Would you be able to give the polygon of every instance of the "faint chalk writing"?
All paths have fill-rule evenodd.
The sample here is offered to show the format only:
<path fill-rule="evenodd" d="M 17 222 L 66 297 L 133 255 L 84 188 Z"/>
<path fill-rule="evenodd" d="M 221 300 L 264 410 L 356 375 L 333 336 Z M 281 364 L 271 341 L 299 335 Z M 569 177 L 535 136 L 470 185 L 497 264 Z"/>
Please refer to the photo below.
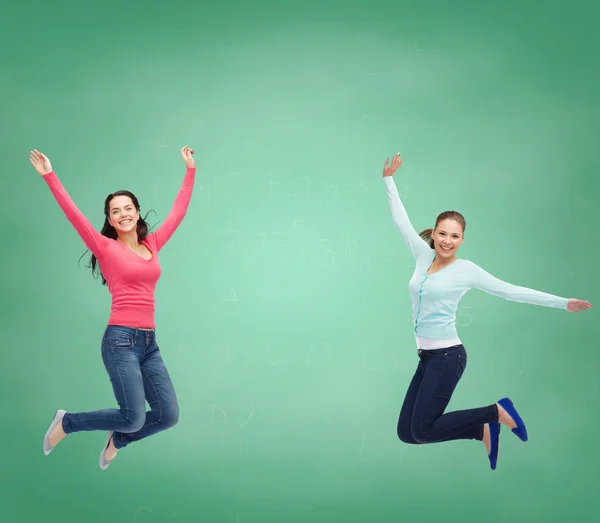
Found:
<path fill-rule="evenodd" d="M 325 203 L 332 203 L 330 202 L 336 201 L 337 197 L 338 188 L 336 186 L 332 185 L 327 185 L 326 190 Z"/>
<path fill-rule="evenodd" d="M 313 366 L 323 362 L 329 360 L 331 354 L 332 348 L 330 344 L 323 342 L 318 341 L 313 343 L 310 348 L 306 357 L 305 362 L 307 366 Z"/>
<path fill-rule="evenodd" d="M 300 220 L 294 220 L 292 223 L 292 230 L 294 231 L 293 234 L 296 235 L 300 234 L 302 229 L 301 224 L 304 223 Z"/>
<path fill-rule="evenodd" d="M 367 114 L 363 115 L 359 123 L 354 124 L 354 127 L 357 128 L 364 128 L 367 120 L 369 116 L 370 115 Z"/>
<path fill-rule="evenodd" d="M 364 192 L 365 185 L 363 184 L 345 184 L 344 187 L 349 188 L 352 193 L 357 194 L 363 194 Z"/>
<path fill-rule="evenodd" d="M 252 418 L 254 414 L 254 406 L 253 404 L 250 410 L 251 411 L 243 411 L 240 415 L 238 421 L 240 429 L 241 428 L 242 428 L 249 423 L 249 422 Z"/>
<path fill-rule="evenodd" d="M 293 194 L 295 196 L 304 196 L 308 198 L 309 198 L 310 194 L 310 179 L 307 177 L 301 177 L 296 179 L 298 182 L 298 180 L 302 181 L 303 187 L 301 192 L 294 191 Z"/>
<path fill-rule="evenodd" d="M 150 507 L 139 507 L 135 512 L 133 518 L 133 522 L 137 521 L 140 514 L 144 512 L 149 512 L 153 513 L 153 509 Z M 176 518 L 182 512 L 179 510 L 177 510 L 171 514 L 167 516 L 164 516 L 164 519 L 162 518 L 160 519 L 164 520 L 172 520 Z M 155 519 L 156 515 L 154 518 L 153 516 L 153 521 L 155 521 Z"/>
<path fill-rule="evenodd" d="M 211 416 L 210 423 L 211 425 L 223 423 L 227 421 L 229 417 L 223 409 L 217 405 L 212 404 L 214 405 L 210 405 L 211 409 Z M 215 418 L 215 414 L 217 415 Z"/>
<path fill-rule="evenodd" d="M 229 298 L 225 298 L 221 300 L 220 305 L 222 305 L 225 303 L 234 303 L 235 307 L 238 308 L 237 304 L 240 300 L 238 299 L 237 294 L 234 288 L 230 289 L 232 296 Z"/>
<path fill-rule="evenodd" d="M 136 521 L 138 516 L 140 513 L 145 511 L 148 512 L 152 512 L 152 508 L 151 507 L 147 507 L 143 506 L 145 507 L 140 507 L 135 511 L 132 522 L 133 521 Z"/>
<path fill-rule="evenodd" d="M 273 193 L 273 186 L 280 185 L 280 182 L 278 182 L 274 181 L 272 175 L 271 175 L 269 179 L 269 197 L 271 197 Z"/>
<path fill-rule="evenodd" d="M 460 327 L 465 327 L 470 325 L 473 321 L 473 316 L 466 312 L 462 312 L 466 309 L 472 310 L 475 307 L 469 306 L 464 306 L 459 309 L 459 311 L 457 317 L 461 317 L 466 318 L 463 321 L 467 323 L 458 323 L 459 328 Z"/>
<path fill-rule="evenodd" d="M 399 196 L 401 200 L 401 201 L 406 202 L 408 199 L 408 192 L 410 187 L 409 185 L 405 185 L 404 187 L 397 192 L 399 192 Z"/>
<path fill-rule="evenodd" d="M 281 357 L 281 351 L 279 351 L 275 354 L 279 357 L 273 357 L 273 351 L 271 347 L 267 346 L 262 349 L 258 355 L 259 359 L 266 362 L 271 366 L 279 366 L 286 362 L 284 362 Z"/>
<path fill-rule="evenodd" d="M 362 359 L 362 363 L 364 367 L 370 370 L 380 371 L 385 369 L 380 366 L 371 364 L 371 362 L 374 358 L 374 355 L 379 355 L 384 351 L 378 350 L 370 349 L 366 342 L 363 342 Z"/>
<path fill-rule="evenodd" d="M 400 462 L 404 465 L 413 465 L 419 462 L 423 459 L 424 455 L 423 445 L 405 445 L 401 453 L 400 458 Z"/>
<path fill-rule="evenodd" d="M 212 201 L 212 189 L 210 185 L 204 184 L 199 184 L 197 187 L 196 191 L 202 194 L 205 194 L 207 199 L 208 205 L 211 205 Z"/>
<path fill-rule="evenodd" d="M 322 256 L 322 262 L 318 265 L 326 269 L 334 269 L 336 265 L 336 254 L 334 250 L 329 247 Z M 328 243 L 330 239 L 319 239 L 318 242 L 321 243 Z"/>
<path fill-rule="evenodd" d="M 260 247 L 265 247 L 267 242 L 267 234 L 263 232 L 258 232 L 254 234 L 260 238 L 262 239 Z"/>
<path fill-rule="evenodd" d="M 350 239 L 350 234 L 351 233 L 347 232 L 346 237 L 346 245 L 345 252 L 346 258 L 351 259 L 352 259 L 356 256 L 357 246 L 356 241 Z"/>
<path fill-rule="evenodd" d="M 239 237 L 241 233 L 239 231 L 232 229 L 228 229 L 228 233 L 229 240 Z M 227 249 L 232 249 L 238 251 L 239 249 L 234 244 L 235 241 L 232 242 L 225 245 Z"/>

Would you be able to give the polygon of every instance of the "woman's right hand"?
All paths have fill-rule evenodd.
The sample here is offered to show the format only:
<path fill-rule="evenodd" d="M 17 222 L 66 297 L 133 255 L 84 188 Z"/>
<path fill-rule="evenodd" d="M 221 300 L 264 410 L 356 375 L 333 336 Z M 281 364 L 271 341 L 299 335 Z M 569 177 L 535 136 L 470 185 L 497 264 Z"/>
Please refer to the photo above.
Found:
<path fill-rule="evenodd" d="M 402 160 L 399 153 L 398 153 L 393 157 L 391 165 L 389 165 L 389 158 L 387 158 L 384 166 L 383 173 L 383 177 L 392 176 L 395 172 L 402 164 Z"/>
<path fill-rule="evenodd" d="M 50 162 L 48 158 L 42 153 L 36 150 L 30 151 L 30 161 L 38 173 L 42 176 L 48 174 L 53 170 Z"/>
<path fill-rule="evenodd" d="M 187 168 L 194 168 L 195 166 L 195 162 L 192 156 L 195 152 L 190 148 L 188 146 L 184 146 L 181 150 L 182 157 Z"/>

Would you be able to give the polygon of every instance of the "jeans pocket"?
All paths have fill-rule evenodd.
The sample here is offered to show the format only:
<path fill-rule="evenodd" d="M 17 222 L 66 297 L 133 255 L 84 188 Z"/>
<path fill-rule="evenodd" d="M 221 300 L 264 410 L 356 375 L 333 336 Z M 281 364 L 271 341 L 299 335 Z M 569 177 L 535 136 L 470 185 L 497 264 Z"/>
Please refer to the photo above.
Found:
<path fill-rule="evenodd" d="M 456 369 L 456 377 L 460 380 L 462 376 L 466 367 L 466 356 L 462 354 L 459 353 L 458 355 Z"/>
<path fill-rule="evenodd" d="M 124 350 L 133 348 L 134 344 L 134 340 L 133 336 L 129 336 L 123 333 L 113 334 L 107 337 L 105 340 L 108 345 L 111 349 Z"/>

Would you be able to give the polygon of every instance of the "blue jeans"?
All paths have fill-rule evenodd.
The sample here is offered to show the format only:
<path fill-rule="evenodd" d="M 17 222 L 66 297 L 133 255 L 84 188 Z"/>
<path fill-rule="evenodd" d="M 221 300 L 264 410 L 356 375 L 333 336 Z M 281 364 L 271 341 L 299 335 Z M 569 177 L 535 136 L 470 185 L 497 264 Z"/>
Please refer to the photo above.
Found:
<path fill-rule="evenodd" d="M 453 347 L 433 350 L 418 350 L 419 362 L 416 371 L 408 388 L 400 414 L 397 427 L 397 434 L 401 441 L 411 444 L 420 444 L 465 439 L 482 440 L 484 424 L 498 421 L 498 410 L 496 404 L 470 409 L 444 413 L 454 391 L 465 370 L 467 362 L 467 354 L 462 344 Z"/>
<path fill-rule="evenodd" d="M 178 422 L 179 410 L 176 395 L 169 375 L 156 342 L 154 330 L 135 329 L 126 327 L 109 325 L 106 329 L 102 341 L 102 358 L 113 388 L 114 394 L 120 409 L 106 409 L 81 413 L 66 413 L 62 421 L 63 427 L 66 434 L 82 431 L 114 431 L 113 441 L 116 448 L 122 448 L 129 444 L 174 426 Z M 146 399 L 151 409 L 146 413 Z"/>

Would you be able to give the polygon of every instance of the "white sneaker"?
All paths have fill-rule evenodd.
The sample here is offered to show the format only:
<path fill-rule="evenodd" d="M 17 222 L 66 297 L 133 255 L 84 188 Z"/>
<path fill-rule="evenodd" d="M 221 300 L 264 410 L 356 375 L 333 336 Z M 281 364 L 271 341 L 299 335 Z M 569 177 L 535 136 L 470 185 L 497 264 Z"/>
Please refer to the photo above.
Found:
<path fill-rule="evenodd" d="M 109 445 L 113 435 L 113 431 L 109 431 L 107 435 L 107 438 L 105 446 L 100 455 L 99 462 L 100 468 L 103 470 L 107 469 L 110 464 L 111 464 L 112 460 L 106 460 L 105 455 L 105 453 Z"/>
<path fill-rule="evenodd" d="M 46 433 L 44 438 L 43 445 L 44 454 L 47 455 L 55 448 L 50 445 L 50 436 L 53 430 L 56 426 L 62 419 L 67 412 L 64 410 L 58 410 L 55 414 L 53 419 Z"/>

